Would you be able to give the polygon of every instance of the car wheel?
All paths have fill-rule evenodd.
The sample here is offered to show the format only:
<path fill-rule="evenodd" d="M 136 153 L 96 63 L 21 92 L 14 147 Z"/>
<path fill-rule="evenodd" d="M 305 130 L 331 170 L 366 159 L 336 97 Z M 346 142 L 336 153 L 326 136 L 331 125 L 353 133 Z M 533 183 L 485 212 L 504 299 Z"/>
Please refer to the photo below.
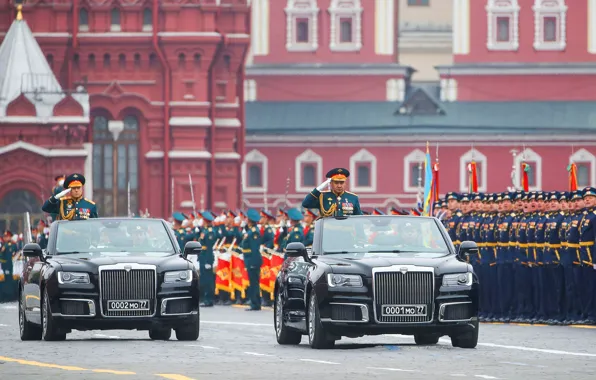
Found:
<path fill-rule="evenodd" d="M 57 327 L 51 313 L 50 303 L 50 299 L 47 293 L 47 290 L 44 290 L 42 298 L 41 316 L 42 328 L 42 339 L 45 341 L 60 341 L 66 339 L 66 333 L 61 333 Z"/>
<path fill-rule="evenodd" d="M 150 339 L 155 340 L 169 340 L 171 336 L 172 331 L 171 328 L 153 328 L 149 330 L 149 333 Z"/>
<path fill-rule="evenodd" d="M 474 329 L 465 333 L 455 336 L 451 336 L 452 346 L 454 347 L 471 349 L 476 347 L 478 342 L 479 332 L 479 323 L 477 318 L 475 318 L 472 323 Z"/>
<path fill-rule="evenodd" d="M 299 332 L 290 330 L 284 323 L 284 315 L 283 300 L 278 291 L 275 295 L 274 320 L 274 325 L 278 344 L 285 345 L 296 345 L 300 344 L 303 335 Z"/>
<path fill-rule="evenodd" d="M 23 303 L 23 295 L 19 299 L 18 307 L 19 317 L 20 338 L 23 341 L 41 340 L 42 334 L 42 330 L 39 326 L 28 321 L 25 312 L 25 307 Z"/>
<path fill-rule="evenodd" d="M 418 345 L 433 345 L 438 343 L 440 336 L 436 334 L 416 334 L 414 335 L 415 343 Z"/>
<path fill-rule="evenodd" d="M 335 345 L 335 340 L 328 338 L 325 329 L 321 322 L 320 318 L 318 305 L 316 295 L 313 290 L 310 295 L 310 299 L 308 309 L 308 319 L 307 323 L 309 342 L 310 348 L 319 349 L 324 349 L 333 348 Z"/>
<path fill-rule="evenodd" d="M 193 322 L 186 326 L 175 329 L 177 340 L 182 341 L 193 341 L 198 339 L 200 335 L 200 318 L 198 315 Z"/>

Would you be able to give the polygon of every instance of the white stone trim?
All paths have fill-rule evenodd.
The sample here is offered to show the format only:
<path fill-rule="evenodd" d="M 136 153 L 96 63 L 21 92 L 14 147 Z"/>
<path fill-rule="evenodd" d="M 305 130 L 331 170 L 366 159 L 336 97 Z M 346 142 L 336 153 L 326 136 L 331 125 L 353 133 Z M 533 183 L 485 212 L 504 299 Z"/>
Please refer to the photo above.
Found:
<path fill-rule="evenodd" d="M 457 101 L 458 95 L 458 84 L 457 79 L 451 78 L 446 79 L 445 77 L 440 80 L 440 88 L 441 86 L 440 97 L 441 101 L 445 101 L 452 102 Z"/>
<path fill-rule="evenodd" d="M 395 52 L 395 31 L 394 26 L 395 22 L 394 18 L 394 8 L 395 6 L 394 1 L 379 0 L 375 0 L 375 54 L 380 55 L 393 55 Z"/>
<path fill-rule="evenodd" d="M 363 9 L 360 0 L 332 0 L 328 10 L 330 14 L 330 51 L 336 51 L 351 52 L 360 51 L 362 47 L 362 15 Z M 341 18 L 351 18 L 352 36 L 352 42 L 341 42 Z"/>
<path fill-rule="evenodd" d="M 486 192 L 487 185 L 488 163 L 487 157 L 476 149 L 472 148 L 461 156 L 460 157 L 460 166 L 459 170 L 460 174 L 460 192 L 468 192 L 469 188 L 467 163 L 473 160 L 477 163 L 477 166 L 481 166 L 481 178 L 479 178 L 480 182 L 478 188 L 478 192 Z"/>
<path fill-rule="evenodd" d="M 183 127 L 208 127 L 212 125 L 211 119 L 207 117 L 171 117 L 169 123 L 170 121 L 170 126 Z"/>
<path fill-rule="evenodd" d="M 19 149 L 23 149 L 38 155 L 49 158 L 52 157 L 87 157 L 88 153 L 87 149 L 49 149 L 26 142 L 20 140 L 2 147 L 0 147 L 0 155 L 2 155 Z"/>
<path fill-rule="evenodd" d="M 236 160 L 240 159 L 240 154 L 239 154 L 235 152 L 220 152 L 214 154 L 215 159 L 222 160 Z"/>
<path fill-rule="evenodd" d="M 251 21 L 252 30 L 251 37 L 251 54 L 254 56 L 267 56 L 269 52 L 270 15 L 270 0 L 254 0 L 252 4 Z"/>
<path fill-rule="evenodd" d="M 84 192 L 85 196 L 89 199 L 93 199 L 93 143 L 83 143 L 83 148 L 87 154 L 85 159 L 84 168 L 85 183 L 84 188 Z"/>
<path fill-rule="evenodd" d="M 207 101 L 170 101 L 169 104 L 171 106 L 175 106 L 194 107 L 208 107 L 212 104 L 211 103 Z M 163 101 L 162 104 L 163 106 Z"/>
<path fill-rule="evenodd" d="M 79 124 L 89 124 L 90 120 L 88 116 L 52 116 L 48 117 L 28 116 L 0 116 L 0 123 L 11 124 Z"/>
<path fill-rule="evenodd" d="M 525 150 L 515 156 L 515 182 L 516 188 L 521 189 L 522 184 L 521 177 L 522 179 L 521 166 L 522 162 L 530 163 L 534 163 L 534 168 L 531 169 L 534 170 L 535 169 L 535 186 L 529 186 L 529 191 L 540 191 L 542 188 L 542 157 L 537 153 L 530 148 L 526 148 Z"/>
<path fill-rule="evenodd" d="M 489 0 L 486 7 L 487 15 L 487 46 L 488 50 L 497 51 L 517 51 L 519 47 L 519 17 L 520 7 L 517 0 Z M 498 17 L 509 17 L 510 27 L 510 40 L 507 42 L 503 42 L 497 41 L 497 33 L 498 33 L 496 21 Z"/>
<path fill-rule="evenodd" d="M 588 10 L 587 8 L 588 16 L 588 52 L 592 54 L 596 54 L 596 0 L 588 0 Z"/>
<path fill-rule="evenodd" d="M 466 55 L 470 53 L 470 0 L 453 0 L 453 17 L 452 50 L 454 55 Z"/>
<path fill-rule="evenodd" d="M 592 186 L 592 187 L 596 186 L 596 156 L 587 150 L 582 148 L 571 155 L 569 159 L 569 163 L 586 163 L 590 164 L 590 184 L 587 186 Z"/>
<path fill-rule="evenodd" d="M 441 66 L 435 67 L 441 76 L 480 76 L 485 75 L 498 76 L 525 75 L 529 76 L 540 75 L 592 75 L 596 74 L 596 65 L 589 63 L 572 63 L 568 64 L 564 63 L 558 64 L 553 64 L 550 68 L 544 64 L 536 64 L 530 63 L 509 65 L 511 64 L 488 64 L 485 66 L 468 66 L 458 67 L 457 65 L 449 66 Z"/>
<path fill-rule="evenodd" d="M 237 128 L 241 127 L 241 123 L 239 119 L 235 118 L 215 118 L 215 125 L 216 127 L 229 128 Z"/>
<path fill-rule="evenodd" d="M 561 51 L 566 49 L 566 16 L 568 7 L 565 4 L 565 0 L 535 0 L 533 8 L 535 28 L 534 33 L 534 49 L 541 51 Z M 556 41 L 552 42 L 544 41 L 544 17 L 555 17 L 557 20 L 557 29 L 558 37 Z"/>
<path fill-rule="evenodd" d="M 386 97 L 387 101 L 396 102 L 398 101 L 402 103 L 405 99 L 406 86 L 405 81 L 402 77 L 398 79 L 388 79 L 386 83 Z"/>
<path fill-rule="evenodd" d="M 322 183 L 323 175 L 323 158 L 312 150 L 308 149 L 296 157 L 295 162 L 295 191 L 298 192 L 307 193 L 313 190 L 314 187 L 318 186 L 320 180 Z M 312 163 L 316 165 L 316 171 L 315 186 L 311 187 L 302 186 L 302 163 Z"/>
<path fill-rule="evenodd" d="M 243 191 L 249 193 L 266 193 L 268 189 L 268 157 L 258 150 L 254 149 L 245 155 L 244 161 L 242 164 L 242 183 Z M 248 186 L 248 176 L 247 167 L 249 163 L 261 164 L 261 171 L 262 187 L 252 187 Z"/>
<path fill-rule="evenodd" d="M 152 37 L 152 32 L 101 32 L 97 33 L 93 32 L 85 32 L 83 33 L 79 33 L 76 37 L 85 38 L 121 38 L 140 37 L 144 37 L 148 38 Z"/>
<path fill-rule="evenodd" d="M 310 52 L 318 50 L 318 16 L 319 10 L 316 0 L 288 0 L 286 8 L 284 9 L 286 14 L 286 49 L 290 52 Z M 307 18 L 309 21 L 309 41 L 306 43 L 296 43 L 296 18 Z"/>
<path fill-rule="evenodd" d="M 207 151 L 187 150 L 173 150 L 168 152 L 168 157 L 175 159 L 208 159 L 212 157 L 211 153 Z"/>
<path fill-rule="evenodd" d="M 163 151 L 149 151 L 145 154 L 145 158 L 150 159 L 160 159 L 164 157 L 164 155 L 165 155 Z"/>
<path fill-rule="evenodd" d="M 246 79 L 244 83 L 244 98 L 245 102 L 252 102 L 257 100 L 257 85 L 256 80 L 252 79 Z"/>
<path fill-rule="evenodd" d="M 158 36 L 161 37 L 221 37 L 221 34 L 217 32 L 158 32 Z"/>
<path fill-rule="evenodd" d="M 358 193 L 373 192 L 377 192 L 377 157 L 366 149 L 361 149 L 350 157 L 349 164 L 350 167 L 351 179 L 349 183 L 349 188 L 354 192 Z M 358 186 L 357 169 L 359 163 L 365 163 L 370 164 L 370 186 Z"/>
<path fill-rule="evenodd" d="M 424 168 L 424 164 L 426 153 L 419 149 L 415 149 L 408 154 L 404 157 L 403 166 L 403 178 L 404 182 L 403 184 L 404 192 L 409 193 L 417 193 L 419 190 L 419 186 L 410 186 L 411 180 L 411 168 L 412 164 L 421 164 Z M 421 179 L 424 180 L 424 178 Z"/>

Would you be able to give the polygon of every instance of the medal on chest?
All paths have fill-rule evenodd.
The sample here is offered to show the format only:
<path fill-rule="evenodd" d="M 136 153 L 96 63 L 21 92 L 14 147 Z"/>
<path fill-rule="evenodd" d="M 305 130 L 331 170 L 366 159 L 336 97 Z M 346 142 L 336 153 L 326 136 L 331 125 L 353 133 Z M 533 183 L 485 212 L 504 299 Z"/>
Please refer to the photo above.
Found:
<path fill-rule="evenodd" d="M 344 199 L 342 204 L 342 209 L 344 212 L 345 213 L 349 213 L 349 214 L 353 213 L 353 204 L 348 201 L 348 199 Z M 341 197 L 338 197 L 338 202 L 341 202 Z"/>

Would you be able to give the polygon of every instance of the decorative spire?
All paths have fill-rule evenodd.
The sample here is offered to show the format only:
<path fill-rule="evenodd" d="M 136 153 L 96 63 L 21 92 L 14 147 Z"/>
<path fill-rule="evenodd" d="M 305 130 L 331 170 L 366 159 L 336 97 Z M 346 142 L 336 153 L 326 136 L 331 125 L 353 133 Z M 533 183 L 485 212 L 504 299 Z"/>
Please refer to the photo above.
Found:
<path fill-rule="evenodd" d="M 18 4 L 17 7 L 17 12 L 16 19 L 17 21 L 21 21 L 23 19 L 22 12 L 23 5 L 22 4 Z"/>

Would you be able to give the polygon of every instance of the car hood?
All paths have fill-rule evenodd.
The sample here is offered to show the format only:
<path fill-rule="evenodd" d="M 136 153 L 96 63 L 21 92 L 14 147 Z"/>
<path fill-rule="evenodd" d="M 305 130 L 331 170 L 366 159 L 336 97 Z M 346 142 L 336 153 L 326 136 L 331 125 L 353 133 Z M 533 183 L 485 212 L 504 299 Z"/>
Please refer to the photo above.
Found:
<path fill-rule="evenodd" d="M 448 273 L 460 273 L 469 271 L 470 265 L 461 261 L 454 255 L 450 255 L 437 258 L 425 258 L 397 257 L 385 256 L 385 254 L 375 255 L 377 254 L 369 254 L 360 258 L 356 258 L 352 255 L 336 254 L 331 255 L 319 256 L 317 259 L 329 266 L 334 273 L 338 273 L 351 274 L 349 273 L 362 274 L 372 277 L 372 268 L 405 265 L 411 265 L 425 267 L 433 267 L 436 275 Z"/>
<path fill-rule="evenodd" d="M 106 256 L 92 258 L 84 254 L 72 254 L 60 256 L 53 256 L 50 260 L 61 266 L 62 270 L 69 271 L 80 271 L 98 274 L 98 266 L 118 264 L 136 264 L 155 265 L 158 272 L 169 270 L 179 270 L 192 269 L 190 262 L 178 255 L 173 255 L 162 257 L 138 257 L 114 256 L 110 257 Z"/>

